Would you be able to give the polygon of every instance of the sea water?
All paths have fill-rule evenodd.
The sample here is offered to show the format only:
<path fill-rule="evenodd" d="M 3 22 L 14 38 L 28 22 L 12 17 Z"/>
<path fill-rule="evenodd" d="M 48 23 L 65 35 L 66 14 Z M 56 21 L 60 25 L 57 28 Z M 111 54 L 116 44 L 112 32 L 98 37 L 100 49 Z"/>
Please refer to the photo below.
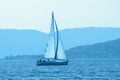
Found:
<path fill-rule="evenodd" d="M 111 59 L 107 60 L 85 59 L 76 60 L 72 59 L 74 60 L 70 60 L 69 65 L 63 66 L 36 66 L 36 61 L 38 60 L 0 60 L 0 80 L 120 80 L 120 60 L 113 60 Z"/>

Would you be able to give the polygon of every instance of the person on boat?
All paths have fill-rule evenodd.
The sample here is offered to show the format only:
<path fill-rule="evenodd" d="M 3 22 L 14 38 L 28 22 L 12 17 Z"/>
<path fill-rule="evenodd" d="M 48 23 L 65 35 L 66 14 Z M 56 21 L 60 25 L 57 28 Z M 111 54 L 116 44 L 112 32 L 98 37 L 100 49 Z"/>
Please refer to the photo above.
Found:
<path fill-rule="evenodd" d="M 41 60 L 40 58 L 40 62 L 43 62 Z"/>
<path fill-rule="evenodd" d="M 46 62 L 44 59 L 43 62 Z"/>

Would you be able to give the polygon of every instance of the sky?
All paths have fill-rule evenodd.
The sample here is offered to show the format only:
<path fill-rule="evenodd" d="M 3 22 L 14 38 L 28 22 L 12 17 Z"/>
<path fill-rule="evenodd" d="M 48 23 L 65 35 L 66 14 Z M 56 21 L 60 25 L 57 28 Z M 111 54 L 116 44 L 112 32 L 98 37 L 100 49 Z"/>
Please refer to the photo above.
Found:
<path fill-rule="evenodd" d="M 120 0 L 0 0 L 0 29 L 32 29 L 41 31 L 46 32 L 48 33 L 51 22 L 51 14 L 53 10 L 55 15 L 55 16 L 59 29 L 73 28 L 90 27 L 120 27 Z"/>

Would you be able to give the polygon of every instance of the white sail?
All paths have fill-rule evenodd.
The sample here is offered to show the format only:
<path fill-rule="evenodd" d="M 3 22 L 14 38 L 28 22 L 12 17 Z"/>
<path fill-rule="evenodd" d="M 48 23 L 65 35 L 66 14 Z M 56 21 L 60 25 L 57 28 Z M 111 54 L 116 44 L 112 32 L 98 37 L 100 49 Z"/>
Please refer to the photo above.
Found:
<path fill-rule="evenodd" d="M 58 29 L 56 22 L 55 20 L 56 33 L 57 38 L 56 36 L 57 41 L 56 39 L 57 43 L 56 41 L 57 44 L 56 45 L 57 49 L 56 47 L 57 50 L 56 57 L 58 59 L 66 59 L 65 51 L 64 50 L 62 42 Z"/>
<path fill-rule="evenodd" d="M 44 57 L 47 58 L 54 58 L 55 54 L 55 52 L 54 48 L 55 50 L 54 45 L 54 36 L 50 36 L 49 39 L 46 50 L 45 49 L 45 53 Z"/>
<path fill-rule="evenodd" d="M 65 51 L 64 51 L 61 39 L 60 40 L 60 36 L 59 38 L 58 42 L 59 40 L 58 44 L 58 48 L 57 55 L 57 59 L 66 59 Z"/>
<path fill-rule="evenodd" d="M 55 54 L 55 39 L 54 26 L 55 26 L 54 21 L 54 14 L 52 12 L 52 18 L 50 31 L 49 42 L 48 40 L 47 48 L 46 48 L 44 57 L 47 58 L 54 58 Z"/>

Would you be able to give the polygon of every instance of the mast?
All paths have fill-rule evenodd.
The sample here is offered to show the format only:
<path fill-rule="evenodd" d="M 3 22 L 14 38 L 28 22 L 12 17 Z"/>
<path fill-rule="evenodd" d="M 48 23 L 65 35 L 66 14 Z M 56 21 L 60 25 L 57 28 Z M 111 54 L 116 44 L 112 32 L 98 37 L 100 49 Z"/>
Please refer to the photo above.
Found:
<path fill-rule="evenodd" d="M 58 47 L 58 42 L 59 38 L 58 40 L 59 36 L 58 38 L 59 34 L 58 36 L 58 30 L 56 22 L 54 16 L 54 12 L 52 12 L 52 25 L 51 23 L 52 27 L 52 31 L 51 31 L 54 36 L 54 50 L 55 54 L 54 59 L 57 59 L 57 55 Z M 56 31 L 56 36 L 55 33 L 55 29 Z"/>
<path fill-rule="evenodd" d="M 54 52 L 56 52 L 56 47 L 55 34 L 55 26 L 54 22 L 55 22 L 54 16 L 54 12 L 52 12 L 52 20 L 51 24 L 52 22 L 53 31 L 52 31 L 54 35 Z"/>
<path fill-rule="evenodd" d="M 55 20 L 56 32 L 57 36 L 56 34 L 57 38 L 56 47 L 55 54 L 55 59 L 57 59 L 58 46 L 59 39 L 58 38 L 59 38 L 58 35 L 59 37 L 58 32 L 58 28 Z"/>
<path fill-rule="evenodd" d="M 54 21 L 54 25 L 55 23 L 54 27 L 56 31 L 56 35 L 54 35 L 55 37 L 55 57 L 53 58 L 58 59 L 66 59 L 66 56 L 64 51 L 62 42 L 60 38 L 60 36 L 57 25 L 55 18 Z"/>

